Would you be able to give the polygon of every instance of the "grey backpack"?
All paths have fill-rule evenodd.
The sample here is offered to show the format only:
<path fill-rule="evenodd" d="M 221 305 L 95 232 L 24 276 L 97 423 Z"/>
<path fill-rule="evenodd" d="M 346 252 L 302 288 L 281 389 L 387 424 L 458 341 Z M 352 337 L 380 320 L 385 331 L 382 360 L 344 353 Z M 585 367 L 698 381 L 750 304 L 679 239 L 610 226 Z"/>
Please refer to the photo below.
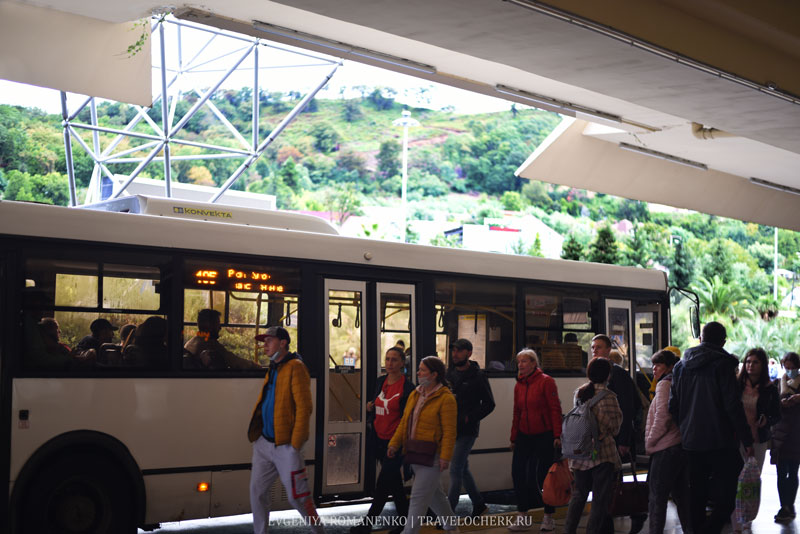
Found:
<path fill-rule="evenodd" d="M 596 456 L 599 433 L 597 421 L 595 416 L 591 409 L 594 406 L 608 394 L 608 390 L 599 390 L 589 401 L 581 403 L 576 402 L 575 407 L 564 416 L 562 424 L 561 443 L 562 453 L 564 457 L 572 459 L 594 459 Z"/>

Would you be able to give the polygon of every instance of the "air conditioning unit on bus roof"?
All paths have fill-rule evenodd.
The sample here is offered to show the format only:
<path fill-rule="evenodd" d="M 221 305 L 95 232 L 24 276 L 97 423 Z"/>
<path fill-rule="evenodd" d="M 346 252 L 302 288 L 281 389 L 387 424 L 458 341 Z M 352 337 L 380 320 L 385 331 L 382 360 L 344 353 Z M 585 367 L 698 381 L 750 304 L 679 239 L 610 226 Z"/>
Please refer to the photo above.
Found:
<path fill-rule="evenodd" d="M 142 195 L 133 195 L 86 205 L 80 207 L 86 209 L 127 213 L 132 213 L 188 219 L 212 221 L 271 228 L 284 229 L 338 235 L 338 230 L 327 221 L 317 216 L 272 210 L 203 202 L 161 197 L 153 197 Z"/>

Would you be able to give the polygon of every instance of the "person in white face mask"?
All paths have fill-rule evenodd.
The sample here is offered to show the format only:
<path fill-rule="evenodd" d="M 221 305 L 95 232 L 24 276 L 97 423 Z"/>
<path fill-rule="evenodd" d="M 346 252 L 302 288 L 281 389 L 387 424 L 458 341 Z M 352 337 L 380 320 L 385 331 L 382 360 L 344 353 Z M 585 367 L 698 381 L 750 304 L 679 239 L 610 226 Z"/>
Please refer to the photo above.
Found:
<path fill-rule="evenodd" d="M 790 523 L 795 519 L 796 514 L 794 505 L 798 489 L 798 471 L 800 465 L 800 356 L 794 352 L 788 352 L 783 356 L 781 363 L 785 371 L 780 381 L 780 399 L 781 419 L 773 428 L 771 454 L 771 463 L 776 465 L 778 478 L 777 483 L 778 491 L 781 507 L 773 519 L 779 523 Z"/>
<path fill-rule="evenodd" d="M 455 398 L 448 388 L 445 379 L 446 369 L 443 362 L 436 356 L 427 356 L 421 362 L 417 373 L 419 386 L 409 395 L 402 419 L 390 441 L 387 456 L 393 459 L 401 450 L 405 455 L 405 462 L 411 465 L 415 476 L 411 492 L 409 510 L 403 534 L 417 534 L 426 515 L 429 506 L 443 523 L 445 530 L 453 534 L 458 532 L 457 522 L 449 502 L 441 487 L 441 472 L 448 469 L 456 440 L 457 407 Z"/>
<path fill-rule="evenodd" d="M 250 498 L 255 534 L 267 534 L 269 528 L 270 490 L 276 478 L 280 479 L 286 490 L 287 498 L 294 508 L 302 515 L 314 534 L 324 534 L 324 530 L 313 501 L 308 482 L 304 459 L 301 450 L 309 435 L 309 424 L 312 408 L 309 372 L 299 355 L 289 351 L 290 337 L 288 331 L 281 326 L 273 326 L 255 337 L 271 360 L 259 399 L 255 406 L 248 430 L 248 437 L 253 446 Z"/>

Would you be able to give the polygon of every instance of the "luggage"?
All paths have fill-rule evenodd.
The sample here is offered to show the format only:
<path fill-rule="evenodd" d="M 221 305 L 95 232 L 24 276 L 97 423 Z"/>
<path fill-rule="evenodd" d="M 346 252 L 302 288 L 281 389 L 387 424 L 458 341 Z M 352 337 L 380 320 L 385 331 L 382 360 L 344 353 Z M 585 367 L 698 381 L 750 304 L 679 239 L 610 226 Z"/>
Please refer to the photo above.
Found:
<path fill-rule="evenodd" d="M 621 474 L 616 483 L 613 492 L 611 503 L 609 507 L 609 513 L 612 517 L 631 516 L 639 515 L 648 513 L 649 493 L 648 485 L 646 481 L 638 481 L 634 465 L 631 463 L 631 469 L 634 481 L 630 482 L 623 481 Z"/>

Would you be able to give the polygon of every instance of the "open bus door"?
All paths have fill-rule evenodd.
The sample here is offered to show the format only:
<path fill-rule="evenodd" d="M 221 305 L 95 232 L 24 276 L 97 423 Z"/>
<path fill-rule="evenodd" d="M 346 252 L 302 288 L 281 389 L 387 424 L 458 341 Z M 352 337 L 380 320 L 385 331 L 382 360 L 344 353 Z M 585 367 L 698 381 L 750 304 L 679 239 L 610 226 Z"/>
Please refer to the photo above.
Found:
<path fill-rule="evenodd" d="M 372 466 L 367 466 L 367 393 L 383 370 L 383 356 L 388 348 L 400 344 L 411 357 L 406 358 L 409 380 L 414 376 L 413 353 L 416 349 L 415 328 L 415 297 L 413 285 L 382 283 L 369 283 L 361 281 L 326 279 L 324 308 L 327 312 L 325 335 L 328 363 L 325 369 L 323 388 L 325 393 L 324 408 L 322 472 L 320 493 L 324 495 L 358 493 L 369 490 L 373 485 L 365 483 L 366 476 L 374 473 Z"/>
<path fill-rule="evenodd" d="M 684 288 L 672 287 L 669 289 L 670 305 L 670 343 L 684 349 L 689 347 L 689 340 L 699 338 L 701 329 L 700 325 L 699 310 L 699 298 L 695 292 Z"/>

